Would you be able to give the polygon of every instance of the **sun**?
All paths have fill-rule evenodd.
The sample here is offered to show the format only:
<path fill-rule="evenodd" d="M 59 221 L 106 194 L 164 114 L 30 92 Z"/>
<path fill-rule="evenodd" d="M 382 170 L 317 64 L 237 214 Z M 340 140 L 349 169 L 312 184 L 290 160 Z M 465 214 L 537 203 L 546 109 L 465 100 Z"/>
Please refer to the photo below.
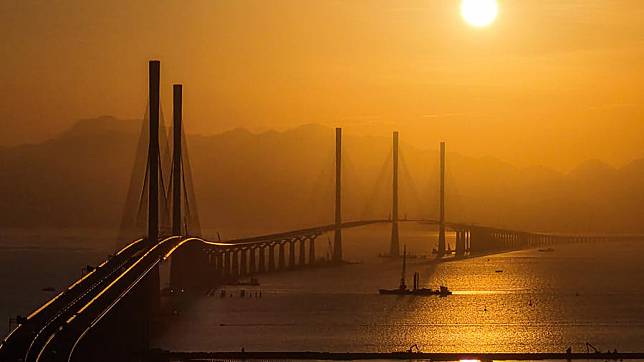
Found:
<path fill-rule="evenodd" d="M 462 0 L 460 7 L 461 14 L 465 21 L 472 26 L 477 27 L 484 27 L 490 25 L 496 18 L 498 14 L 498 4 L 496 0 Z"/>

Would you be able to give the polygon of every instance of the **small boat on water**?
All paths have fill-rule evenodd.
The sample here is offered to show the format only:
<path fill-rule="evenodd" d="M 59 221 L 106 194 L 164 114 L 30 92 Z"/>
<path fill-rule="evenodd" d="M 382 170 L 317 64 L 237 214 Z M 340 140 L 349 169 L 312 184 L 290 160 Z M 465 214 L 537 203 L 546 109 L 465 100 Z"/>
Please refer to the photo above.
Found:
<path fill-rule="evenodd" d="M 379 294 L 384 295 L 407 295 L 430 296 L 430 295 L 447 296 L 453 293 L 445 286 L 441 286 L 436 290 L 429 288 L 419 288 L 420 280 L 419 273 L 415 271 L 413 279 L 413 288 L 408 290 L 406 283 L 406 247 L 405 245 L 403 256 L 402 272 L 400 284 L 397 289 L 379 289 Z"/>
<path fill-rule="evenodd" d="M 555 250 L 554 248 L 548 247 L 550 248 L 538 249 L 539 252 L 554 252 Z"/>

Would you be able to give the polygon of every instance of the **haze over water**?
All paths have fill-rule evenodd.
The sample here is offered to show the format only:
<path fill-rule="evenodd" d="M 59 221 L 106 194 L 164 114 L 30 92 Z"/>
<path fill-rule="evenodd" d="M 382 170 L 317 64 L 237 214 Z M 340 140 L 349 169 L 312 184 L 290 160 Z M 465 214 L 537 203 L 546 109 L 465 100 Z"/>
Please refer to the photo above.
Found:
<path fill-rule="evenodd" d="M 376 351 L 385 352 L 405 350 L 416 343 L 427 352 L 563 352 L 569 345 L 577 352 L 585 351 L 585 343 L 589 342 L 603 350 L 639 351 L 644 337 L 644 284 L 644 267 L 638 258 L 644 250 L 642 243 L 582 244 L 559 246 L 551 253 L 529 250 L 443 263 L 435 265 L 422 258 L 409 260 L 407 280 L 409 286 L 414 271 L 420 272 L 422 286 L 436 288 L 441 284 L 448 285 L 455 294 L 446 298 L 377 295 L 377 289 L 397 287 L 400 276 L 400 262 L 375 257 L 379 249 L 386 250 L 389 235 L 387 226 L 345 232 L 345 244 L 349 257 L 365 263 L 329 269 L 305 270 L 299 273 L 279 273 L 260 277 L 262 298 L 239 298 L 239 287 L 225 288 L 233 297 L 220 298 L 219 293 L 199 298 L 191 307 L 172 319 L 172 328 L 160 336 L 155 344 L 161 348 L 180 351 L 236 351 L 243 347 L 248 351 Z M 407 227 L 401 238 L 412 253 L 424 254 L 432 247 L 427 240 L 435 240 L 435 234 L 418 227 Z M 360 254 L 357 248 L 366 243 L 373 245 Z"/>

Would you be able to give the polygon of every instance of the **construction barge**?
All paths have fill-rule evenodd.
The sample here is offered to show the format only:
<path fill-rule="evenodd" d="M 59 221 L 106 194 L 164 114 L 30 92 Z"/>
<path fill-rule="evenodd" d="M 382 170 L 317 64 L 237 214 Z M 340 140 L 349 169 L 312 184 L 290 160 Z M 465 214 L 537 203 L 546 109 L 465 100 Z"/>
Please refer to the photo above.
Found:
<path fill-rule="evenodd" d="M 403 252 L 402 269 L 400 284 L 398 288 L 394 289 L 379 289 L 379 294 L 384 295 L 403 295 L 426 296 L 431 296 L 435 295 L 444 297 L 453 294 L 446 286 L 441 286 L 436 290 L 428 288 L 420 288 L 420 276 L 418 272 L 415 272 L 413 278 L 413 285 L 412 289 L 408 289 L 406 283 L 406 245 Z"/>

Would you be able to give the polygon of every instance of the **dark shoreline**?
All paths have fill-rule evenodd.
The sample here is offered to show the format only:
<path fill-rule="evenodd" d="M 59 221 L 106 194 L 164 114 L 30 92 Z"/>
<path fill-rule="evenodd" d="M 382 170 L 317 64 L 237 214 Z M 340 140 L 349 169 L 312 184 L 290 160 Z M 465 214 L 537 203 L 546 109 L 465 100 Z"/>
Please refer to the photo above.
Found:
<path fill-rule="evenodd" d="M 525 361 L 530 360 L 602 360 L 606 361 L 644 359 L 644 352 L 610 353 L 437 353 L 407 352 L 372 353 L 328 352 L 177 352 L 158 350 L 151 350 L 144 360 L 157 362 L 174 361 L 230 360 L 369 360 L 422 360 L 445 361 L 474 360 L 484 361 L 505 360 Z"/>

